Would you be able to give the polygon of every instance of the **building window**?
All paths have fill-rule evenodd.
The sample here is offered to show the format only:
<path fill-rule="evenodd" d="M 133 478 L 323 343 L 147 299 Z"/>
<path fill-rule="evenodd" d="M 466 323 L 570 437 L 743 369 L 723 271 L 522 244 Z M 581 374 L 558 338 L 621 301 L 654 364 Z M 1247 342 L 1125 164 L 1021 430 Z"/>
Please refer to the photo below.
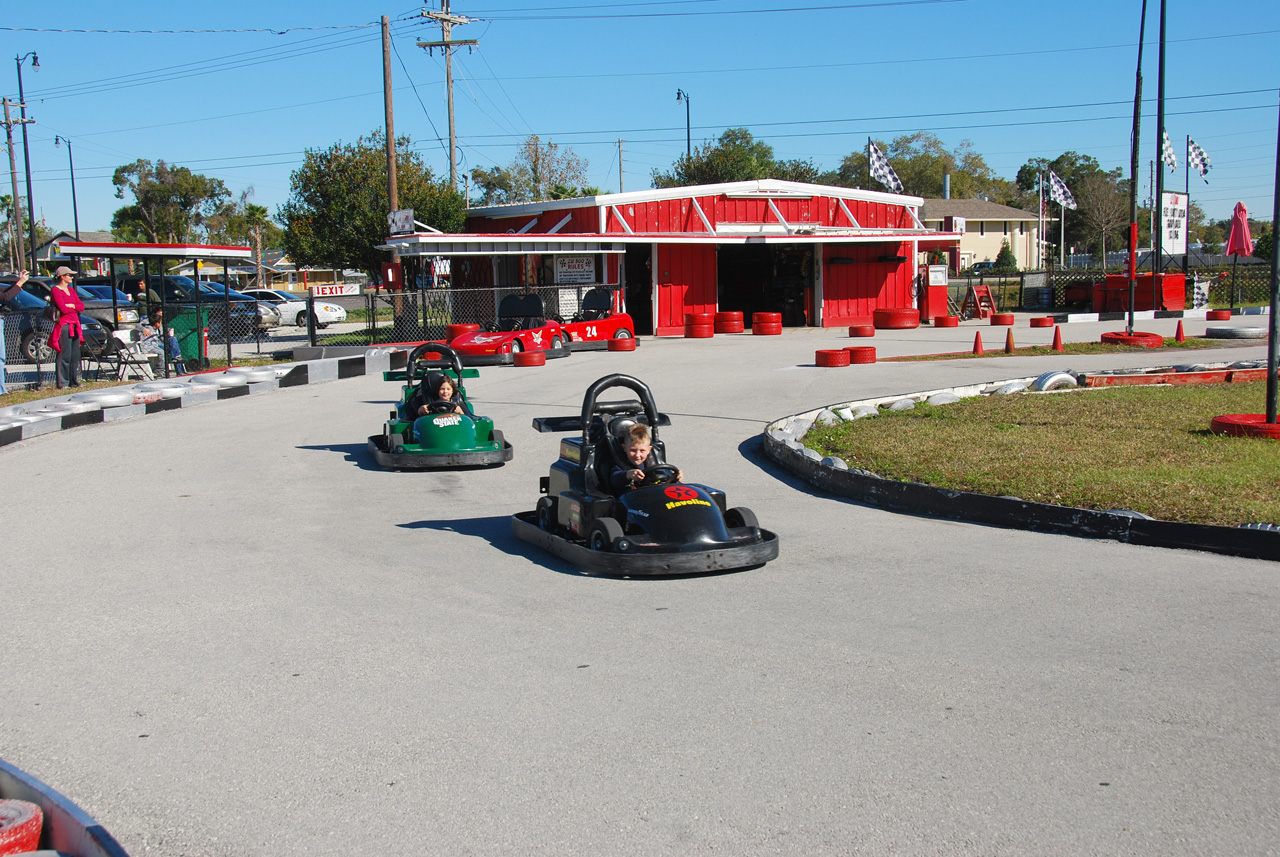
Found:
<path fill-rule="evenodd" d="M 985 221 L 979 221 L 979 232 L 980 236 L 985 236 Z"/>
<path fill-rule="evenodd" d="M 1019 222 L 1019 235 L 1025 235 L 1025 222 Z"/>
<path fill-rule="evenodd" d="M 1009 225 L 1006 220 L 1003 224 L 1003 235 L 1007 236 L 1009 233 Z"/>

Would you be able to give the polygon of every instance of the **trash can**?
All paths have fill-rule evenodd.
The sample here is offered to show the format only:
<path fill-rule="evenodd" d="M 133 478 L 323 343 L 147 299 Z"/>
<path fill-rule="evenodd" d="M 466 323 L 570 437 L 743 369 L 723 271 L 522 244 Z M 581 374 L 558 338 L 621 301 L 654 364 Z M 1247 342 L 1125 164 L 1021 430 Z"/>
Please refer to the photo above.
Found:
<path fill-rule="evenodd" d="M 198 304 L 171 311 L 172 315 L 167 326 L 172 328 L 177 339 L 183 360 L 189 368 L 208 366 L 207 341 L 206 333 L 209 323 L 210 306 Z"/>

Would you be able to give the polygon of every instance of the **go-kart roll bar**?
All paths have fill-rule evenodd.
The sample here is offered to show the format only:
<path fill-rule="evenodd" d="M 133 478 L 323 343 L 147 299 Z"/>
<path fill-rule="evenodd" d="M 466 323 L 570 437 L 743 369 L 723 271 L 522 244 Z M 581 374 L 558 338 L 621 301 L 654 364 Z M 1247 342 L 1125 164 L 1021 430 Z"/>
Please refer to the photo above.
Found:
<path fill-rule="evenodd" d="M 410 353 L 406 366 L 406 379 L 410 384 L 417 380 L 417 367 L 419 358 L 424 354 L 438 353 L 450 363 L 450 368 L 455 372 L 455 380 L 460 382 L 463 375 L 463 365 L 461 356 L 449 346 L 441 343 L 427 342 L 418 346 Z"/>
<path fill-rule="evenodd" d="M 645 383 L 631 376 L 616 373 L 598 379 L 586 390 L 580 415 L 583 444 L 590 442 L 588 436 L 592 414 L 599 412 L 614 413 L 622 412 L 621 407 L 629 403 L 601 403 L 597 406 L 597 398 L 604 390 L 616 387 L 621 387 L 629 389 L 636 393 L 644 409 L 646 420 L 650 427 L 655 445 L 658 437 L 659 414 L 651 391 Z"/>

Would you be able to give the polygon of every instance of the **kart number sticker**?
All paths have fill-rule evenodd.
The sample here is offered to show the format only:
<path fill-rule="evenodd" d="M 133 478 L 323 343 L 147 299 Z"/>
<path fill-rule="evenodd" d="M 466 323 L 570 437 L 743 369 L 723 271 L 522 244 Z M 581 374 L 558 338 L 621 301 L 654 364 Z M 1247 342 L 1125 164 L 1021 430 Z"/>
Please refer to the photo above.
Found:
<path fill-rule="evenodd" d="M 591 325 L 586 327 L 585 328 L 585 336 L 593 338 L 598 336 L 598 331 L 597 326 Z"/>

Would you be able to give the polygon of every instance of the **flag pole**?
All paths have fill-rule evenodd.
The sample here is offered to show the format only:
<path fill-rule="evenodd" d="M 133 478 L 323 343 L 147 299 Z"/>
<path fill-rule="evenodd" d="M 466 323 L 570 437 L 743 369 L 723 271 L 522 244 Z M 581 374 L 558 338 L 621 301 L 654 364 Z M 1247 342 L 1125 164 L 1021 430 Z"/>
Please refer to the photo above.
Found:
<path fill-rule="evenodd" d="M 1040 268 L 1046 268 L 1044 256 L 1044 246 L 1045 242 L 1044 231 L 1045 227 L 1044 222 L 1043 177 L 1043 171 L 1037 174 L 1038 206 L 1037 258 Z"/>
<path fill-rule="evenodd" d="M 1140 24 L 1131 145 L 1131 171 L 1128 278 L 1129 296 L 1128 303 L 1129 311 L 1126 329 L 1126 335 L 1132 335 L 1134 327 L 1134 307 L 1136 288 L 1136 256 L 1138 240 L 1137 205 L 1141 115 L 1142 81 L 1142 59 L 1145 37 L 1145 23 L 1147 11 L 1147 0 L 1143 0 Z"/>
<path fill-rule="evenodd" d="M 1267 394 L 1266 417 L 1267 424 L 1277 424 L 1277 383 L 1278 353 L 1280 353 L 1280 250 L 1276 246 L 1276 239 L 1280 234 L 1280 115 L 1278 115 L 1277 132 L 1277 148 L 1275 182 L 1273 199 L 1270 307 L 1270 326 L 1268 348 Z"/>
<path fill-rule="evenodd" d="M 1185 192 L 1187 199 L 1187 213 L 1184 228 L 1184 251 L 1182 263 L 1184 275 L 1184 279 L 1189 273 L 1189 242 L 1190 235 L 1189 231 L 1190 217 L 1189 175 L 1190 167 L 1190 138 L 1187 134 L 1186 141 L 1186 161 L 1184 165 L 1185 179 Z"/>
<path fill-rule="evenodd" d="M 1161 213 L 1157 219 L 1158 230 L 1153 237 L 1154 258 L 1153 271 L 1153 295 L 1160 295 L 1164 263 L 1163 252 L 1164 214 L 1163 209 L 1164 175 L 1165 163 L 1163 145 L 1165 134 L 1165 68 L 1166 46 L 1166 12 L 1167 0 L 1160 0 L 1157 111 L 1156 147 L 1157 151 L 1156 162 L 1160 165 L 1156 170 L 1156 184 L 1153 194 L 1153 207 Z"/>

